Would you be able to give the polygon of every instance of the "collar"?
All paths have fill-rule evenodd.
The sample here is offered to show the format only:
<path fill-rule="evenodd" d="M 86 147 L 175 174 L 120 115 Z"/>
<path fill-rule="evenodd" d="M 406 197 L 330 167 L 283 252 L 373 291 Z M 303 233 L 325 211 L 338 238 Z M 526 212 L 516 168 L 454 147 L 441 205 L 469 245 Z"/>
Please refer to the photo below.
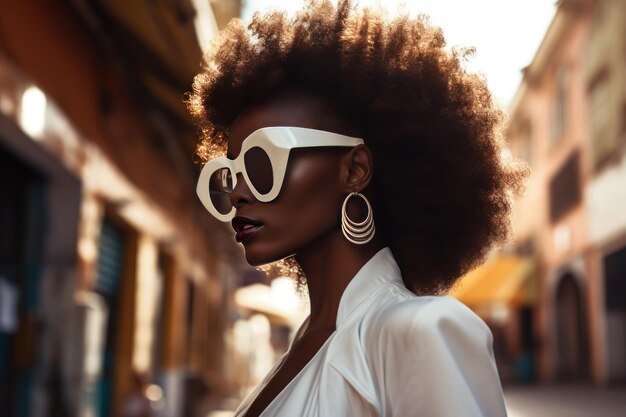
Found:
<path fill-rule="evenodd" d="M 389 248 L 385 247 L 379 251 L 363 265 L 350 282 L 342 294 L 339 304 L 337 314 L 336 325 L 337 329 L 346 323 L 352 312 L 371 294 L 381 287 L 392 283 L 396 283 L 404 286 L 400 270 Z"/>

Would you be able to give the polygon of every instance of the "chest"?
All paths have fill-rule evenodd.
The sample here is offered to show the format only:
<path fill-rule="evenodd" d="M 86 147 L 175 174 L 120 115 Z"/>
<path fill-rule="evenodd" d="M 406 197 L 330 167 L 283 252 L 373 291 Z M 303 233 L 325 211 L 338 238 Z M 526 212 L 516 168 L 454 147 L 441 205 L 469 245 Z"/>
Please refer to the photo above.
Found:
<path fill-rule="evenodd" d="M 326 348 L 326 343 L 332 336 L 335 328 L 326 328 L 308 331 L 294 342 L 285 356 L 281 359 L 256 391 L 256 395 L 252 395 L 245 412 L 245 417 L 256 417 L 262 415 L 269 405 L 275 403 L 278 396 L 287 391 L 293 392 L 297 386 L 303 386 L 315 384 L 315 369 L 319 369 L 323 365 Z"/>
<path fill-rule="evenodd" d="M 327 338 L 307 362 L 302 365 L 303 357 L 295 356 L 293 364 L 288 364 L 289 356 L 283 357 L 260 386 L 240 406 L 234 416 L 239 417 L 259 416 L 264 417 L 286 417 L 301 416 L 306 417 L 341 416 L 378 416 L 377 407 L 373 405 L 375 395 L 365 382 L 371 378 L 355 341 L 343 334 L 337 335 L 333 334 Z M 262 410 L 257 409 L 255 404 L 262 406 Z M 290 378 L 295 368 L 297 374 Z"/>

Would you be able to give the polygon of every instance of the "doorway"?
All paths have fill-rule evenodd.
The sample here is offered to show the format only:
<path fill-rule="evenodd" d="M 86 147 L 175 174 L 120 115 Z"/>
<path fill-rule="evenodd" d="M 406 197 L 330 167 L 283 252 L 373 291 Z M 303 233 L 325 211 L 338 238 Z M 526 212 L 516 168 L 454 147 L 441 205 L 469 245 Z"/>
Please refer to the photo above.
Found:
<path fill-rule="evenodd" d="M 0 391 L 0 415 L 10 417 L 28 413 L 37 355 L 38 337 L 38 322 L 37 318 L 38 296 L 43 264 L 43 231 L 46 184 L 45 177 L 12 153 L 0 146 L 0 187 L 2 198 L 0 206 L 0 308 Z"/>
<path fill-rule="evenodd" d="M 589 361 L 587 333 L 586 328 L 586 311 L 583 294 L 574 275 L 566 272 L 561 278 L 557 286 L 556 297 L 556 324 L 557 346 L 557 378 L 564 382 L 584 380 L 588 378 Z"/>
<path fill-rule="evenodd" d="M 604 258 L 604 287 L 605 299 L 607 347 L 608 377 L 611 382 L 626 382 L 626 245 L 620 249 L 608 255 Z"/>
<path fill-rule="evenodd" d="M 113 404 L 115 399 L 116 385 L 116 367 L 119 361 L 119 348 L 121 332 L 120 317 L 121 292 L 123 287 L 124 269 L 126 261 L 125 257 L 127 242 L 127 237 L 124 229 L 106 216 L 102 222 L 99 243 L 99 252 L 97 264 L 97 276 L 95 286 L 95 291 L 102 296 L 107 307 L 108 315 L 104 339 L 102 370 L 96 396 L 98 417 L 108 417 L 113 415 Z"/>

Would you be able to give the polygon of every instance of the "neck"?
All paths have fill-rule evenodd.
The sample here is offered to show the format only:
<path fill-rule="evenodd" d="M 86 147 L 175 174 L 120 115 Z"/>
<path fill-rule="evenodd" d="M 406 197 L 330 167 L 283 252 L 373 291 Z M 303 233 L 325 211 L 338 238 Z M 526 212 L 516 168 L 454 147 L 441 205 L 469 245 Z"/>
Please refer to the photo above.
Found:
<path fill-rule="evenodd" d="M 306 277 L 311 310 L 309 329 L 316 327 L 335 327 L 339 302 L 344 291 L 348 284 L 365 263 L 375 255 L 383 246 L 375 240 L 363 245 L 355 245 L 346 240 L 340 230 L 332 233 L 300 250 L 295 257 L 302 269 Z"/>

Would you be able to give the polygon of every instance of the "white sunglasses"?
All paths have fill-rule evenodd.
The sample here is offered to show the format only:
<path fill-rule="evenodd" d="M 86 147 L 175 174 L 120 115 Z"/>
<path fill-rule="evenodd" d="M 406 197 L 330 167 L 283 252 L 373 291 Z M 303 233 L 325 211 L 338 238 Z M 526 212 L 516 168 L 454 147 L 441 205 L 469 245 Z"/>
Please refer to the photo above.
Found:
<path fill-rule="evenodd" d="M 237 174 L 241 173 L 254 196 L 258 201 L 269 202 L 277 197 L 282 186 L 291 149 L 309 147 L 353 147 L 364 143 L 363 139 L 343 135 L 326 131 L 297 127 L 288 127 L 280 126 L 262 128 L 255 131 L 244 140 L 238 157 L 234 160 L 224 157 L 215 158 L 207 162 L 202 169 L 197 185 L 196 192 L 206 209 L 220 221 L 229 222 L 235 215 L 235 209 L 230 202 L 230 195 L 237 183 Z"/>

